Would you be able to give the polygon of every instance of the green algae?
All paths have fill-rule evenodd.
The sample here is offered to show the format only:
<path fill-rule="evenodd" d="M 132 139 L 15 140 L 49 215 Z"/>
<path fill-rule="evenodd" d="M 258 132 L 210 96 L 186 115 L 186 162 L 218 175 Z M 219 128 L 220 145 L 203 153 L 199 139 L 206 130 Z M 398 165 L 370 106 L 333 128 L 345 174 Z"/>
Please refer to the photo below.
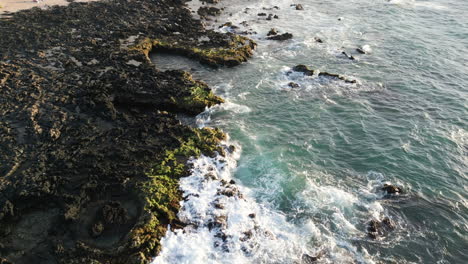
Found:
<path fill-rule="evenodd" d="M 159 157 L 154 166 L 147 173 L 148 180 L 141 185 L 138 190 L 142 199 L 145 199 L 146 203 L 144 210 L 149 219 L 144 225 L 138 228 L 134 229 L 132 236 L 133 244 L 139 247 L 145 243 L 145 254 L 148 258 L 157 254 L 161 248 L 160 240 L 166 233 L 168 224 L 177 224 L 177 213 L 180 207 L 180 202 L 182 199 L 182 195 L 179 189 L 179 179 L 189 174 L 189 166 L 187 162 L 190 158 L 196 158 L 202 155 L 213 155 L 216 153 L 224 154 L 222 149 L 219 145 L 221 141 L 225 139 L 225 135 L 221 130 L 217 129 L 204 128 L 202 129 L 191 129 L 189 134 L 183 138 L 179 138 L 180 144 L 178 148 L 170 150 L 166 150 L 164 154 Z"/>
<path fill-rule="evenodd" d="M 149 53 L 153 51 L 165 51 L 187 56 L 198 60 L 202 63 L 215 67 L 223 65 L 228 66 L 235 66 L 247 61 L 247 59 L 253 55 L 253 51 L 257 44 L 252 40 L 242 36 L 234 35 L 226 46 L 217 47 L 201 46 L 194 47 L 192 43 L 183 44 L 185 43 L 176 40 L 154 39 L 146 38 L 136 45 L 130 48 L 134 50 L 141 50 L 149 59 Z"/>
<path fill-rule="evenodd" d="M 204 111 L 205 107 L 210 107 L 225 102 L 222 98 L 215 95 L 205 82 L 197 81 L 193 80 L 189 73 L 184 73 L 184 80 L 191 84 L 187 88 L 187 96 L 179 97 L 171 97 L 171 102 L 179 109 L 189 113 L 197 114 Z"/>

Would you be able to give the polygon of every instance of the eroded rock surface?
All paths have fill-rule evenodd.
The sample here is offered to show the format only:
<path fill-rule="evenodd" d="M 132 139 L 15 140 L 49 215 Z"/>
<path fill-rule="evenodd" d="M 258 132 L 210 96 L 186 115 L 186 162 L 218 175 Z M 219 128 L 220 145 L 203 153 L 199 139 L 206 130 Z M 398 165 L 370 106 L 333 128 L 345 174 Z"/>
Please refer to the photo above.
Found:
<path fill-rule="evenodd" d="M 192 18 L 189 12 L 179 0 L 137 0 L 133 1 L 114 0 L 92 3 L 72 3 L 66 7 L 52 7 L 47 10 L 34 9 L 22 11 L 0 21 L 1 34 L 0 43 L 0 263 L 148 263 L 160 250 L 159 240 L 165 233 L 169 223 L 173 227 L 181 226 L 176 216 L 181 198 L 178 188 L 178 178 L 188 175 L 186 162 L 189 157 L 219 151 L 217 145 L 224 136 L 219 130 L 193 129 L 181 124 L 175 117 L 176 112 L 194 116 L 209 106 L 222 102 L 203 82 L 193 80 L 188 73 L 180 71 L 159 72 L 149 61 L 148 52 L 174 52 L 186 55 L 213 66 L 225 65 L 234 66 L 246 60 L 251 54 L 255 44 L 246 38 L 231 34 L 222 34 L 205 30 L 200 22 Z"/>

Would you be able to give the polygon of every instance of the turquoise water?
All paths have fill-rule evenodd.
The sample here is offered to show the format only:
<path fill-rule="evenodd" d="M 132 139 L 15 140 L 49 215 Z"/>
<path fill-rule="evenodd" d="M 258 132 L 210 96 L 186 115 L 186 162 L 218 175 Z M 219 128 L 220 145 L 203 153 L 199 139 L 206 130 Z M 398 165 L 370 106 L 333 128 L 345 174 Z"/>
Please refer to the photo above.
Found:
<path fill-rule="evenodd" d="M 312 221 L 317 231 L 294 243 L 302 243 L 312 252 L 327 251 L 320 262 L 328 263 L 468 263 L 468 54 L 468 3 L 463 0 L 434 1 L 302 0 L 305 11 L 297 11 L 289 5 L 294 1 L 254 1 L 227 6 L 227 11 L 234 14 L 225 20 L 239 23 L 247 19 L 259 45 L 255 56 L 251 61 L 235 68 L 213 70 L 176 58 L 156 57 L 155 64 L 162 66 L 168 60 L 167 68 L 175 67 L 173 63 L 190 63 L 195 76 L 207 82 L 229 102 L 203 114 L 199 118 L 205 125 L 221 127 L 243 149 L 232 177 L 248 189 L 255 202 L 285 217 L 286 221 L 301 231 L 306 222 Z M 360 80 L 358 85 L 305 77 L 299 74 L 286 75 L 290 68 L 298 64 L 306 64 L 312 68 L 354 77 Z M 388 217 L 395 222 L 396 228 L 383 237 L 372 239 L 366 235 L 367 221 Z M 271 26 L 294 34 L 293 40 L 282 42 L 269 41 L 264 38 Z M 402 187 L 405 193 L 393 198 L 384 197 L 379 189 L 385 181 Z M 275 13 L 281 17 L 276 21 L 257 20 L 256 14 L 273 5 L 281 7 Z M 372 53 L 363 55 L 355 52 L 355 48 L 366 44 L 372 48 Z M 352 61 L 341 55 L 342 49 L 359 59 Z M 292 81 L 301 86 L 291 89 L 287 84 Z M 318 35 L 325 43 L 313 41 Z M 247 15 L 243 12 L 245 7 L 252 8 Z M 275 263 L 273 258 L 263 263 Z"/>

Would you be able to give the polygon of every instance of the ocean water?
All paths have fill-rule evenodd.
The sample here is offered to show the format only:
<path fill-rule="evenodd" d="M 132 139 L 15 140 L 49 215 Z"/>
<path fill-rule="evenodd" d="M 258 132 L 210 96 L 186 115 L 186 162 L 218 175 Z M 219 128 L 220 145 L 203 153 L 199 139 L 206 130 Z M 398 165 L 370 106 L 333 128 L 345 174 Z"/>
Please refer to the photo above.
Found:
<path fill-rule="evenodd" d="M 226 99 L 226 103 L 207 110 L 196 118 L 194 125 L 222 128 L 230 137 L 225 147 L 236 145 L 235 151 L 225 157 L 202 157 L 192 161 L 192 175 L 181 180 L 181 188 L 185 197 L 179 217 L 188 225 L 184 230 L 170 231 L 162 241 L 163 249 L 153 263 L 468 263 L 468 2 L 461 0 L 410 1 L 406 0 L 326 0 L 278 1 L 240 0 L 233 3 L 224 0 L 224 14 L 208 25 L 220 31 L 247 30 L 255 33 L 248 36 L 258 42 L 256 54 L 249 62 L 234 68 L 210 69 L 186 58 L 156 53 L 152 60 L 159 69 L 185 69 L 210 85 L 216 93 Z M 328 78 L 291 73 L 291 67 L 303 63 L 314 69 L 345 75 L 359 81 L 354 84 Z M 367 232 L 370 220 L 380 221 L 387 217 L 394 223 L 395 227 L 377 238 L 370 237 Z M 283 42 L 267 40 L 266 35 L 271 28 L 294 34 L 293 39 Z M 391 183 L 404 189 L 401 195 L 388 196 L 381 189 L 384 183 Z M 257 13 L 277 14 L 279 19 L 266 20 Z M 217 27 L 227 21 L 233 22 L 239 29 Z M 355 49 L 364 45 L 371 50 L 368 54 L 359 54 Z M 301 3 L 305 10 L 296 10 L 291 4 Z M 348 59 L 342 51 L 354 56 L 355 60 Z M 295 82 L 300 87 L 290 88 L 289 82 Z M 193 8 L 200 4 L 192 1 L 188 4 Z M 318 44 L 316 36 L 324 42 Z"/>

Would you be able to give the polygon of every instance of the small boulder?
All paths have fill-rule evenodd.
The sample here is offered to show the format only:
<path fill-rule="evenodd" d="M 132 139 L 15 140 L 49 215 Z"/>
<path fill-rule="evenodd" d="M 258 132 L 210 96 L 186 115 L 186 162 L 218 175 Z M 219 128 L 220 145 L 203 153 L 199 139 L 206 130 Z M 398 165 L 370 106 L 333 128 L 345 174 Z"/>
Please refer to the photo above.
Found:
<path fill-rule="evenodd" d="M 319 43 L 323 43 L 323 40 L 322 39 L 318 37 L 314 37 L 315 42 Z"/>
<path fill-rule="evenodd" d="M 289 82 L 288 85 L 289 87 L 294 88 L 298 88 L 299 86 L 300 85 L 294 82 Z"/>
<path fill-rule="evenodd" d="M 256 15 L 261 16 L 267 16 L 267 14 L 265 13 L 259 13 Z"/>
<path fill-rule="evenodd" d="M 295 9 L 298 10 L 304 10 L 303 6 L 300 4 L 296 4 Z"/>

